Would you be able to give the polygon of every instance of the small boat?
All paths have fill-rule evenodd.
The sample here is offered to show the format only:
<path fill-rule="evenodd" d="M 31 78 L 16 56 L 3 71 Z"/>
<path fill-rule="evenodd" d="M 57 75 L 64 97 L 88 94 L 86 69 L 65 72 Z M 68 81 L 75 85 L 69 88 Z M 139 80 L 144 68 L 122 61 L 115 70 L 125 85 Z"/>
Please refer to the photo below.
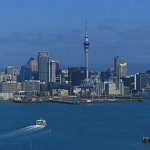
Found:
<path fill-rule="evenodd" d="M 36 125 L 47 125 L 46 121 L 43 119 L 40 119 L 36 120 Z"/>

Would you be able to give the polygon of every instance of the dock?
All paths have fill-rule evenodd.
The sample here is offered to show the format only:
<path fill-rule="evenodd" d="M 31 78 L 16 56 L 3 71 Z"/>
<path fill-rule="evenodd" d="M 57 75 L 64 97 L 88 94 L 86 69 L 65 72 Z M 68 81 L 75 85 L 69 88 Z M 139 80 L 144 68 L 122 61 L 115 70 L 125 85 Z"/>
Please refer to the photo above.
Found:
<path fill-rule="evenodd" d="M 139 98 L 134 98 L 132 99 L 125 97 L 126 98 L 122 97 L 117 98 L 113 99 L 115 98 L 110 98 L 104 99 L 103 97 L 99 98 L 88 98 L 72 97 L 65 98 L 59 97 L 38 97 L 36 98 L 31 98 L 19 100 L 12 100 L 13 102 L 20 103 L 38 103 L 49 102 L 56 103 L 71 104 L 91 104 L 104 103 L 108 103 L 123 102 L 143 102 L 143 99 Z"/>

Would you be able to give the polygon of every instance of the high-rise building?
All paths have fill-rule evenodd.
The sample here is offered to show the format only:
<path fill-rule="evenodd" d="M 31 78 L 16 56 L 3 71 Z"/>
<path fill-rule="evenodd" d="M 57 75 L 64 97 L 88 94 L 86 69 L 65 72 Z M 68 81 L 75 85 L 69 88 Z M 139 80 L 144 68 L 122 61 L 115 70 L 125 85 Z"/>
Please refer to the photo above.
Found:
<path fill-rule="evenodd" d="M 50 66 L 49 64 L 50 67 L 49 72 L 50 78 L 50 82 L 56 82 L 56 79 L 59 78 L 60 78 L 59 75 L 60 65 L 60 61 L 49 61 Z"/>
<path fill-rule="evenodd" d="M 31 57 L 27 63 L 28 67 L 29 65 L 32 71 L 32 79 L 37 80 L 38 80 L 38 63 L 36 59 L 35 61 L 35 59 Z"/>
<path fill-rule="evenodd" d="M 115 75 L 116 79 L 115 84 L 116 82 L 116 86 L 119 90 L 119 83 L 121 75 L 125 76 L 123 75 L 127 74 L 127 64 L 125 63 L 123 58 L 118 56 L 117 56 L 115 57 L 114 58 L 114 63 Z"/>
<path fill-rule="evenodd" d="M 86 79 L 88 79 L 88 52 L 90 43 L 88 38 L 87 29 L 87 20 L 86 22 L 86 31 L 83 44 L 84 46 L 85 62 L 85 66 L 86 74 Z"/>
<path fill-rule="evenodd" d="M 124 64 L 124 59 L 118 56 L 114 57 L 114 64 L 115 74 L 118 79 L 119 73 L 119 66 L 120 64 Z"/>
<path fill-rule="evenodd" d="M 127 75 L 127 63 L 122 63 L 124 64 L 119 64 L 119 77 L 126 77 Z"/>
<path fill-rule="evenodd" d="M 33 73 L 34 72 L 38 72 L 38 64 L 36 59 L 35 61 L 35 59 L 31 57 L 28 62 L 27 65 L 29 65 L 31 68 Z"/>
<path fill-rule="evenodd" d="M 15 81 L 16 77 L 15 79 L 15 70 L 14 66 L 8 66 L 6 69 L 6 74 L 11 76 L 11 81 Z"/>
<path fill-rule="evenodd" d="M 135 75 L 135 82 L 134 80 L 135 87 L 135 91 L 136 89 L 139 93 L 142 89 L 143 88 L 145 88 L 149 86 L 150 84 L 150 74 L 148 73 L 138 73 L 136 74 Z"/>
<path fill-rule="evenodd" d="M 80 85 L 83 81 L 85 79 L 86 71 L 85 73 L 85 68 L 84 67 L 78 68 L 80 67 L 69 67 L 68 70 L 68 79 L 71 84 L 71 85 L 76 86 Z"/>
<path fill-rule="evenodd" d="M 44 51 L 38 53 L 38 76 L 40 81 L 42 82 L 43 86 L 44 89 L 42 90 L 46 90 L 47 86 L 48 86 L 49 78 L 49 57 L 47 52 L 42 52 Z"/>
<path fill-rule="evenodd" d="M 26 80 L 31 80 L 32 78 L 32 71 L 30 67 L 26 65 L 25 66 L 21 66 L 20 75 L 20 81 L 21 83 L 25 81 Z"/>

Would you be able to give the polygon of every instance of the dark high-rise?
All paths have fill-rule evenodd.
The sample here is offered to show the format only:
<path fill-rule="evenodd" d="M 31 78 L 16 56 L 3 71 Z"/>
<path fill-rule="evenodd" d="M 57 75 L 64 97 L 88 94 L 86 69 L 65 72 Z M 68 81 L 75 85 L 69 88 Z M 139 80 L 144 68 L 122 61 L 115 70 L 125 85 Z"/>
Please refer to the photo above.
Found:
<path fill-rule="evenodd" d="M 25 66 L 21 66 L 20 74 L 20 78 L 19 78 L 21 83 L 25 81 L 26 80 L 31 80 L 32 78 L 32 71 L 30 67 L 26 65 Z"/>
<path fill-rule="evenodd" d="M 38 73 L 39 79 L 44 86 L 44 89 L 46 89 L 49 81 L 49 57 L 47 52 L 42 52 L 44 51 L 38 53 Z"/>
<path fill-rule="evenodd" d="M 72 86 L 79 86 L 83 81 L 84 80 L 85 80 L 86 71 L 85 73 L 85 67 L 80 67 L 82 68 L 76 67 L 69 67 L 68 70 L 68 79 Z"/>

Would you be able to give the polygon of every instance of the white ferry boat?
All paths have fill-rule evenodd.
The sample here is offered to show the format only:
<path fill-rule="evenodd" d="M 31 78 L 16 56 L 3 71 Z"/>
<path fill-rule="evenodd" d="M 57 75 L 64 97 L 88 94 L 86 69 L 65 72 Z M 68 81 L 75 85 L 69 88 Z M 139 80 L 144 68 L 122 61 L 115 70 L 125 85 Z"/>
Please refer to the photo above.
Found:
<path fill-rule="evenodd" d="M 47 125 L 46 121 L 43 119 L 40 119 L 36 120 L 36 125 Z"/>

